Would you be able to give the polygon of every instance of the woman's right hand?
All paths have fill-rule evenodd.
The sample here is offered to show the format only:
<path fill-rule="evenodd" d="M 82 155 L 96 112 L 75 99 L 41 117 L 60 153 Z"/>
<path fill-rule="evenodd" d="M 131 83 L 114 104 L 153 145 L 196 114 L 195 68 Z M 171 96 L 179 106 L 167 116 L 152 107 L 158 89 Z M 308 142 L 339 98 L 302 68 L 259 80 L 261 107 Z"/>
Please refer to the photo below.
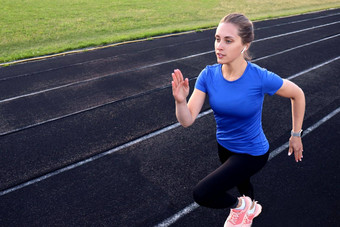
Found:
<path fill-rule="evenodd" d="M 188 78 L 186 78 L 184 79 L 182 74 L 180 70 L 178 69 L 176 69 L 172 75 L 172 80 L 173 78 L 172 85 L 172 89 L 174 98 L 176 101 L 176 102 L 180 103 L 184 102 L 189 94 L 189 83 Z"/>

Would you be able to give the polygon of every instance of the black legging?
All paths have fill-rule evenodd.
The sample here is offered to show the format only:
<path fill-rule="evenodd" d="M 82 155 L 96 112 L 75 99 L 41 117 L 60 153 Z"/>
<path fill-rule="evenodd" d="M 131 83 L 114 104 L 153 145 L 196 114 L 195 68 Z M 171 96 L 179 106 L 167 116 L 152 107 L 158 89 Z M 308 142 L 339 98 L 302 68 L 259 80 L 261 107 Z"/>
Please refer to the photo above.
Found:
<path fill-rule="evenodd" d="M 250 181 L 250 177 L 263 168 L 267 161 L 268 160 L 269 152 L 260 156 L 250 156 L 252 155 L 234 153 L 230 151 L 218 144 L 218 151 L 220 160 L 222 164 L 221 166 L 198 183 L 194 189 L 193 194 L 195 202 L 203 206 L 211 208 L 219 208 L 217 209 L 233 207 L 238 203 L 237 199 L 226 192 L 236 186 L 240 194 L 248 196 L 254 200 L 253 187 Z"/>

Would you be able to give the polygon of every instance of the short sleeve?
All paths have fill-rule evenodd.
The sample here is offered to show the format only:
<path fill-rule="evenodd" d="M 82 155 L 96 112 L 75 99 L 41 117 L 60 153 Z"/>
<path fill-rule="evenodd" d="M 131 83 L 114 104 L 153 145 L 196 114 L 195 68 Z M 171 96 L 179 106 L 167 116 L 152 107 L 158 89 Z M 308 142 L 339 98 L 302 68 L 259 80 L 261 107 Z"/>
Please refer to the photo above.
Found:
<path fill-rule="evenodd" d="M 207 72 L 207 68 L 203 69 L 205 70 L 202 70 L 196 81 L 195 86 L 195 88 L 205 93 L 207 93 L 207 85 L 206 87 L 207 81 L 206 82 Z"/>
<path fill-rule="evenodd" d="M 263 73 L 262 90 L 264 94 L 274 95 L 281 87 L 283 83 L 283 79 L 276 74 L 265 69 Z"/>

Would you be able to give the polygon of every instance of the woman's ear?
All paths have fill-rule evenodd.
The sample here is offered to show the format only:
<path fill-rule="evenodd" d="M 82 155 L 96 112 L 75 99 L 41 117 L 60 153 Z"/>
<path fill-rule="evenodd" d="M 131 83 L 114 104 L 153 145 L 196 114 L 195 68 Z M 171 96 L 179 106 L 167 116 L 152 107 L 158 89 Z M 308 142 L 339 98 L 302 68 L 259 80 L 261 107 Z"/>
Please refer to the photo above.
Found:
<path fill-rule="evenodd" d="M 250 43 L 247 43 L 244 47 L 242 51 L 240 52 L 243 53 L 244 53 L 244 51 L 248 50 L 250 46 Z"/>

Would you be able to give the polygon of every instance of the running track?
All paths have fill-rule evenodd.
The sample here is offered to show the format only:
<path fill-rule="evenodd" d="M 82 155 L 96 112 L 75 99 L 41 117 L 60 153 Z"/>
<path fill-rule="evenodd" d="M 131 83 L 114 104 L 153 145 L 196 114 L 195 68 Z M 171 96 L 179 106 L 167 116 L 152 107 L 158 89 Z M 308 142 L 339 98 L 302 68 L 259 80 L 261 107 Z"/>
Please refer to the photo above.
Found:
<path fill-rule="evenodd" d="M 198 74 L 206 65 L 216 63 L 213 49 L 214 29 L 200 32 L 195 32 L 53 57 L 0 68 L 0 226 L 215 226 L 222 226 L 229 211 L 203 208 L 192 201 L 192 189 L 198 181 L 218 166 L 213 115 L 207 102 L 194 126 L 184 129 L 176 122 L 170 84 L 172 70 L 179 67 L 189 79 L 192 88 Z M 307 105 L 304 126 L 304 158 L 302 163 L 295 163 L 292 157 L 287 157 L 287 142 L 291 127 L 289 100 L 274 96 L 265 98 L 263 114 L 263 126 L 270 143 L 271 156 L 267 166 L 253 178 L 257 198 L 263 206 L 263 213 L 255 221 L 254 226 L 335 226 L 340 220 L 339 172 L 340 144 L 340 9 L 326 11 L 255 23 L 255 40 L 251 48 L 254 58 L 253 62 L 297 83 L 305 92 Z"/>

